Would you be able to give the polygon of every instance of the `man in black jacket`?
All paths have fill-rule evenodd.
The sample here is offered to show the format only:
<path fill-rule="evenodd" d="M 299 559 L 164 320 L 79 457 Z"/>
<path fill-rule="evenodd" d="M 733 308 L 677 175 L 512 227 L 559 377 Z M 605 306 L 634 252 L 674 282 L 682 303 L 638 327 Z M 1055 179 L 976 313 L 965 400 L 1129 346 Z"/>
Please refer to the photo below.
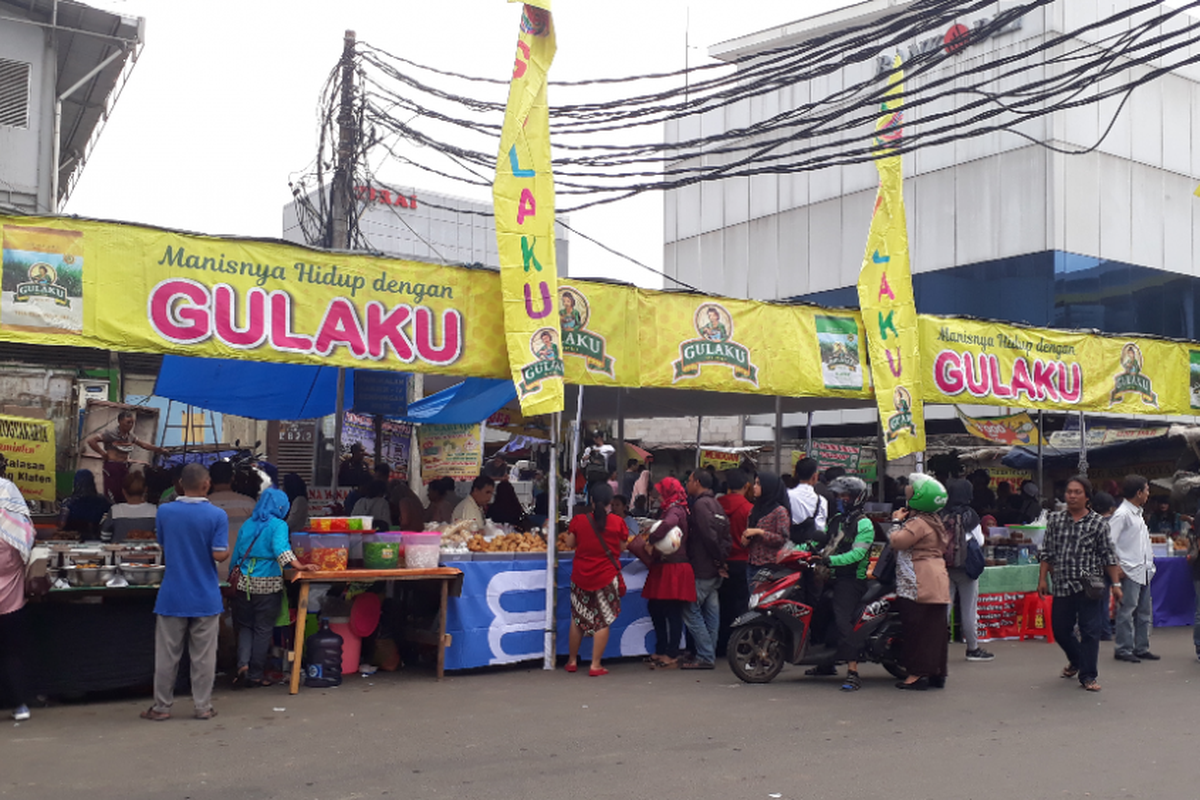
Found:
<path fill-rule="evenodd" d="M 719 592 L 725 570 L 725 560 L 731 548 L 730 530 L 728 520 L 714 495 L 712 474 L 704 470 L 697 470 L 690 475 L 686 488 L 692 500 L 687 543 L 688 556 L 695 575 L 697 599 L 684 610 L 684 622 L 696 643 L 696 659 L 681 665 L 682 669 L 713 669 L 720 617 Z"/>

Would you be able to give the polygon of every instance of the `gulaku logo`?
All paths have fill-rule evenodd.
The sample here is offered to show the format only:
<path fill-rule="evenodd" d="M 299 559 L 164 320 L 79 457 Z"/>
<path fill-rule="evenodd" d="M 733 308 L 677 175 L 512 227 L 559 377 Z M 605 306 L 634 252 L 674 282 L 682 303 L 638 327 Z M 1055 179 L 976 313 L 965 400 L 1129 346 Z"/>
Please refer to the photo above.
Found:
<path fill-rule="evenodd" d="M 530 348 L 535 360 L 521 368 L 522 380 L 518 387 L 519 395 L 523 398 L 540 391 L 545 380 L 564 377 L 564 367 L 558 342 L 559 332 L 552 328 L 547 327 L 537 330 L 530 341 Z"/>
<path fill-rule="evenodd" d="M 887 438 L 889 442 L 895 441 L 904 434 L 916 436 L 916 430 L 912 412 L 912 398 L 908 390 L 903 387 L 896 387 L 893 396 L 893 402 L 896 413 L 890 416 L 887 423 Z"/>
<path fill-rule="evenodd" d="M 733 341 L 733 321 L 730 312 L 719 304 L 705 303 L 698 307 L 694 317 L 694 325 L 699 338 L 685 341 L 680 344 L 680 360 L 673 362 L 674 372 L 673 382 L 698 376 L 703 365 L 720 365 L 732 367 L 734 378 L 745 381 L 757 387 L 758 383 L 757 376 L 758 368 L 752 364 L 749 349 Z"/>
<path fill-rule="evenodd" d="M 1120 361 L 1121 372 L 1114 379 L 1114 386 L 1110 395 L 1110 406 L 1123 402 L 1127 394 L 1135 394 L 1140 396 L 1144 404 L 1157 408 L 1158 404 L 1157 394 L 1153 391 L 1151 378 L 1143 373 L 1144 358 L 1139 346 L 1133 342 L 1124 344 L 1121 352 Z"/>
<path fill-rule="evenodd" d="M 614 377 L 614 358 L 606 354 L 606 338 L 587 329 L 590 318 L 590 305 L 584 294 L 574 287 L 561 287 L 560 292 L 560 302 L 559 315 L 563 350 L 564 354 L 585 358 L 585 366 L 588 371 Z"/>
<path fill-rule="evenodd" d="M 51 299 L 59 306 L 70 307 L 70 302 L 65 288 L 57 284 L 57 272 L 53 266 L 45 262 L 37 262 L 28 269 L 28 281 L 17 284 L 14 294 L 13 303 L 28 302 L 31 298 L 42 297 Z M 64 256 L 64 262 L 72 257 Z"/>

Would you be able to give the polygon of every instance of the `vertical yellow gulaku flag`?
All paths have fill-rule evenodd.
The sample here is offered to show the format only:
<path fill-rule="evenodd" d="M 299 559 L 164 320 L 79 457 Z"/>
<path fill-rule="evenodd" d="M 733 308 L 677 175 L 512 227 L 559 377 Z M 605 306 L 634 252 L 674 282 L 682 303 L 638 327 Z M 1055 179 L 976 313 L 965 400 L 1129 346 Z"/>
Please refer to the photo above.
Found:
<path fill-rule="evenodd" d="M 534 0 L 524 3 L 513 73 L 502 132 L 493 190 L 495 223 L 498 241 L 506 348 L 523 415 L 529 416 L 560 411 L 564 404 L 564 366 L 557 303 L 557 279 L 555 249 L 555 199 L 550 147 L 547 92 L 548 72 L 557 49 L 549 0 Z"/>
<path fill-rule="evenodd" d="M 864 259 L 857 287 L 867 340 L 872 375 L 887 447 L 887 457 L 892 460 L 923 450 L 926 446 L 919 359 L 920 343 L 909 259 L 901 156 L 893 153 L 903 136 L 903 72 L 897 57 L 876 128 L 877 165 L 880 181 Z"/>

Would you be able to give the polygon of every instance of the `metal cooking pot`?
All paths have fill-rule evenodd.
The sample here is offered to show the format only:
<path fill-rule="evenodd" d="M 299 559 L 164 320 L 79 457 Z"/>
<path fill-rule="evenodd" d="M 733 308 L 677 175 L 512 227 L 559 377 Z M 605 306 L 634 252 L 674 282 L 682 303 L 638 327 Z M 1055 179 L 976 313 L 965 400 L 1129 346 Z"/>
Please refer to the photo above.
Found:
<path fill-rule="evenodd" d="M 122 565 L 120 569 L 129 584 L 133 586 L 144 586 L 160 584 L 165 570 L 165 565 L 152 565 L 142 566 Z"/>
<path fill-rule="evenodd" d="M 74 587 L 104 587 L 113 576 L 116 568 L 111 566 L 95 567 L 87 567 L 67 566 L 61 571 L 65 574 L 68 584 Z"/>

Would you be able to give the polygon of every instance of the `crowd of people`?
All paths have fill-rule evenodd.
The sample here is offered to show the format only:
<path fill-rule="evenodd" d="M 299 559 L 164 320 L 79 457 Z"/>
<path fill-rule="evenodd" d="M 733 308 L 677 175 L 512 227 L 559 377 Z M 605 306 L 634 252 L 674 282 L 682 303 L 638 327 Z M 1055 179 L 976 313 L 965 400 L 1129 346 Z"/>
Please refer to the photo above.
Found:
<path fill-rule="evenodd" d="M 575 549 L 571 576 L 568 672 L 577 672 L 583 639 L 593 638 L 589 676 L 607 675 L 601 660 L 625 590 L 619 555 L 626 548 L 648 567 L 643 594 L 655 633 L 655 648 L 646 660 L 652 669 L 712 670 L 727 646 L 732 621 L 746 610 L 751 593 L 787 549 L 805 550 L 813 567 L 810 601 L 826 621 L 813 629 L 831 654 L 806 674 L 835 676 L 843 663 L 842 691 L 860 690 L 856 648 L 850 642 L 857 609 L 870 584 L 872 549 L 886 542 L 894 557 L 896 604 L 904 628 L 901 690 L 944 689 L 948 675 L 949 609 L 958 600 L 968 662 L 993 659 L 977 639 L 978 572 L 967 568 L 970 550 L 983 548 L 983 528 L 1005 519 L 1024 525 L 1043 515 L 1036 485 L 1026 481 L 1017 492 L 990 491 L 985 472 L 943 481 L 921 473 L 894 482 L 890 524 L 866 514 L 872 487 L 836 468 L 820 472 L 814 459 L 800 459 L 789 476 L 747 469 L 701 469 L 650 484 L 650 471 L 632 459 L 620 480 L 611 468 L 612 451 L 598 434 L 580 464 L 587 479 L 586 501 L 567 527 Z M 190 653 L 194 716 L 203 720 L 217 715 L 211 705 L 223 580 L 232 584 L 232 616 L 237 638 L 237 687 L 270 686 L 264 671 L 270 638 L 282 599 L 284 568 L 306 570 L 290 549 L 290 533 L 308 528 L 307 486 L 295 473 L 253 495 L 234 489 L 234 468 L 223 460 L 207 468 L 193 463 L 181 469 L 171 493 L 150 503 L 142 473 L 124 473 L 120 503 L 98 494 L 92 472 L 77 472 L 73 494 L 63 502 L 60 525 L 96 540 L 119 543 L 136 531 L 151 531 L 163 549 L 166 569 L 156 602 L 155 702 L 141 716 L 151 721 L 171 718 L 176 674 L 184 648 Z M 1068 662 L 1061 675 L 1099 692 L 1098 642 L 1115 637 L 1114 657 L 1129 664 L 1160 658 L 1150 650 L 1152 555 L 1150 532 L 1176 532 L 1193 517 L 1172 512 L 1170 504 L 1151 500 L 1147 479 L 1132 474 L 1110 492 L 1095 492 L 1087 478 L 1075 477 L 1063 483 L 1061 505 L 1047 514 L 1037 593 L 1053 596 L 1052 628 Z M 419 531 L 426 522 L 490 519 L 526 529 L 538 516 L 519 501 L 502 458 L 491 462 L 460 501 L 449 478 L 430 482 L 426 506 L 403 481 L 391 480 L 387 465 L 366 469 L 360 448 L 346 463 L 346 477 L 358 483 L 345 502 L 352 514 L 374 516 L 377 526 Z M 24 574 L 35 539 L 28 509 L 0 459 L 0 686 L 17 701 L 14 719 L 29 718 L 20 660 L 24 637 Z M 1200 556 L 1194 533 L 1188 555 L 1200 591 Z M 1200 659 L 1200 601 L 1194 642 Z"/>

